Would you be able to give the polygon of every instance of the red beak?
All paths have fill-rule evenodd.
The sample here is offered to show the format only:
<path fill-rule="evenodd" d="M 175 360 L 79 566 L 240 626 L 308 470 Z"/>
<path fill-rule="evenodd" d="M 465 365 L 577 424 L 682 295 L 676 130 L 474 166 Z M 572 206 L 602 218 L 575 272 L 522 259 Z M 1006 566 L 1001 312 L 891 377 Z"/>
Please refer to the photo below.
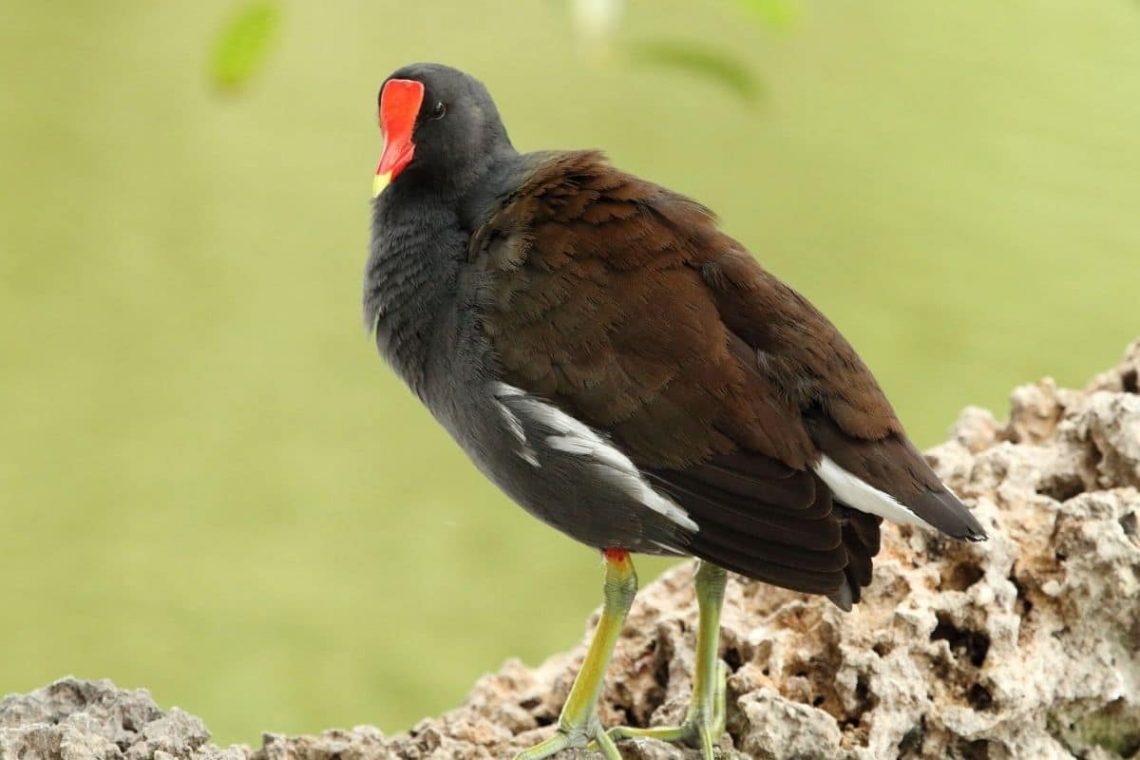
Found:
<path fill-rule="evenodd" d="M 380 101 L 380 122 L 384 140 L 383 151 L 376 170 L 376 180 L 374 184 L 374 195 L 378 194 L 389 182 L 394 180 L 413 158 L 414 150 L 412 135 L 424 94 L 424 85 L 419 81 L 394 79 L 387 82 L 382 91 Z"/>

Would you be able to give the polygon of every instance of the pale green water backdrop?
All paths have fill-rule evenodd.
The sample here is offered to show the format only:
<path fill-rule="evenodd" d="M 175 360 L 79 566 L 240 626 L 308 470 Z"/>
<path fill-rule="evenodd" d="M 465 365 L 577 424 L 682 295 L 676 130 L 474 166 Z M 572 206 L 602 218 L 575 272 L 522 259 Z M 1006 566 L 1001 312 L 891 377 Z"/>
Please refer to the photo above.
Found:
<path fill-rule="evenodd" d="M 1010 386 L 1048 373 L 1071 385 L 1113 362 L 1140 325 L 1140 4 L 1123 0 L 803 1 L 798 23 L 781 33 L 758 27 L 726 4 L 632 1 L 621 35 L 628 40 L 692 37 L 724 46 L 762 77 L 766 95 L 752 108 L 713 82 L 670 70 L 587 64 L 577 55 L 565 7 L 558 2 L 465 1 L 285 3 L 281 42 L 261 75 L 240 98 L 213 93 L 206 73 L 210 43 L 234 3 L 17 2 L 5 5 L 0 38 L 0 692 L 27 690 L 68 672 L 151 688 L 158 699 L 203 716 L 223 741 L 255 741 L 260 730 L 298 732 L 370 722 L 390 732 L 457 702 L 473 679 L 514 655 L 533 662 L 576 641 L 601 589 L 597 557 L 527 517 L 485 482 L 379 361 L 361 326 L 358 285 L 366 250 L 369 184 L 379 148 L 374 93 L 386 73 L 409 60 L 440 60 L 468 69 L 489 83 L 519 148 L 604 147 L 618 164 L 691 194 L 720 212 L 727 229 L 824 309 L 862 351 L 921 445 L 936 443 L 965 403 L 1002 409 Z M 646 580 L 664 565 L 642 562 Z"/>

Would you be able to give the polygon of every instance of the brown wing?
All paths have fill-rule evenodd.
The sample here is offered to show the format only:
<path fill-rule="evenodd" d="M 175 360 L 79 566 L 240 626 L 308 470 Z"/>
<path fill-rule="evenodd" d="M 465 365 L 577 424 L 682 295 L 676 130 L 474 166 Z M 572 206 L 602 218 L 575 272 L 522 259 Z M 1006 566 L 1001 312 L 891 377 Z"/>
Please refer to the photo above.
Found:
<path fill-rule="evenodd" d="M 833 426 L 839 437 L 879 442 L 902 436 L 901 425 L 867 370 L 833 327 L 796 293 L 762 270 L 735 241 L 720 233 L 710 212 L 695 202 L 610 167 L 599 153 L 557 153 L 545 159 L 472 237 L 471 260 L 485 278 L 480 317 L 509 383 L 546 399 L 608 436 L 665 492 L 687 509 L 701 527 L 687 549 L 737 572 L 794 589 L 829 594 L 845 607 L 869 579 L 870 559 L 878 548 L 878 517 L 838 507 L 811 468 L 820 459 L 815 418 Z"/>
<path fill-rule="evenodd" d="M 985 539 L 984 530 L 951 492 L 943 485 L 905 433 L 902 426 L 874 378 L 855 351 L 830 322 L 802 296 L 760 267 L 748 254 L 738 247 L 704 262 L 700 268 L 727 328 L 754 350 L 757 369 L 788 396 L 801 415 L 801 421 L 819 451 L 865 483 L 895 499 L 917 518 L 957 538 Z"/>

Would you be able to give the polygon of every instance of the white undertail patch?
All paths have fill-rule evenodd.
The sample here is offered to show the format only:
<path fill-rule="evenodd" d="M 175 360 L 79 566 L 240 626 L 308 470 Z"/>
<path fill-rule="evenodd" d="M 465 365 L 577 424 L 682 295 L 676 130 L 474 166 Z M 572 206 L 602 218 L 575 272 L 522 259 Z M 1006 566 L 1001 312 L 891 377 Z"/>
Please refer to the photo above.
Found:
<path fill-rule="evenodd" d="M 874 487 L 841 467 L 824 454 L 814 469 L 816 473 L 830 489 L 837 500 L 861 511 L 879 516 L 897 523 L 928 527 L 933 527 L 892 496 Z"/>
<path fill-rule="evenodd" d="M 640 503 L 689 531 L 698 532 L 699 527 L 680 506 L 657 491 L 648 483 L 634 463 L 623 453 L 585 424 L 552 405 L 538 399 L 513 386 L 501 382 L 495 383 L 492 390 L 497 399 L 511 398 L 513 405 L 535 421 L 556 432 L 545 437 L 545 445 L 554 450 L 591 459 L 597 464 L 604 477 L 627 493 Z M 500 401 L 505 413 L 511 415 L 507 422 L 513 434 L 526 444 L 527 440 L 524 427 L 515 412 Z"/>

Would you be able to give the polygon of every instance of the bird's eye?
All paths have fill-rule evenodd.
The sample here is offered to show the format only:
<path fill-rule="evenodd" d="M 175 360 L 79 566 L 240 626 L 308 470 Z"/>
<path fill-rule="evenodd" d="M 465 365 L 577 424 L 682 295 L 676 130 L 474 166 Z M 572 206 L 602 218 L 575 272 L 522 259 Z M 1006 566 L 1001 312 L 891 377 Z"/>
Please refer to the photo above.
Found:
<path fill-rule="evenodd" d="M 445 104 L 442 102 L 437 102 L 431 112 L 430 117 L 436 120 L 441 119 L 445 115 L 447 110 Z"/>

